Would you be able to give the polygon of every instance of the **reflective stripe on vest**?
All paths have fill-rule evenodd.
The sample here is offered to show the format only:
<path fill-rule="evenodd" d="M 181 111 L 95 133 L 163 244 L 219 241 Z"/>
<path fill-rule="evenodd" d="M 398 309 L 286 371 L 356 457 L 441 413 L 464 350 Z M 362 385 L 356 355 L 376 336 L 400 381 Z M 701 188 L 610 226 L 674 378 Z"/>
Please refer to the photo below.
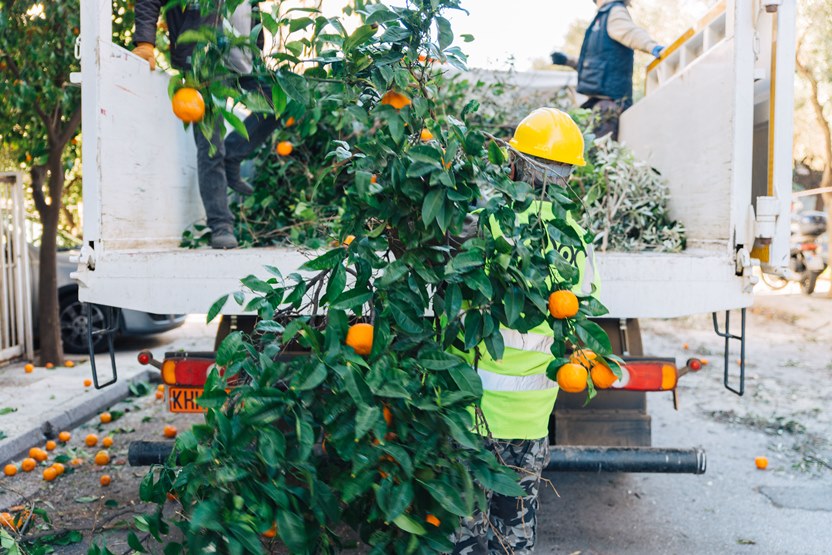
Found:
<path fill-rule="evenodd" d="M 517 376 L 500 374 L 481 369 L 477 369 L 480 377 L 484 391 L 519 392 L 520 391 L 542 391 L 557 388 L 557 383 L 551 380 L 544 374 L 538 374 L 526 376 Z"/>
<path fill-rule="evenodd" d="M 524 334 L 512 329 L 501 328 L 500 332 L 504 342 L 504 347 L 524 351 L 529 351 L 545 353 L 551 356 L 551 348 L 554 342 L 554 335 L 543 335 L 535 333 L 528 333 Z"/>

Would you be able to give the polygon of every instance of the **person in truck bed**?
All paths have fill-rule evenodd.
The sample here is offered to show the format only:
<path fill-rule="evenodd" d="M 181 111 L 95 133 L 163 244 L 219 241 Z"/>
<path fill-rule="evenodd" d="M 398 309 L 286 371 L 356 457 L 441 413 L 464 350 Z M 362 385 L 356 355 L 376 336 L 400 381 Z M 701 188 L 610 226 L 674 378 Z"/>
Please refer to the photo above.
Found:
<path fill-rule="evenodd" d="M 212 234 L 211 246 L 216 249 L 236 248 L 238 243 L 233 231 L 234 218 L 229 208 L 227 191 L 228 187 L 240 194 L 247 195 L 253 193 L 253 188 L 241 178 L 241 163 L 277 129 L 277 119 L 253 112 L 244 122 L 249 138 L 245 138 L 235 131 L 225 137 L 223 120 L 218 118 L 210 140 L 194 125 L 193 129 L 197 150 L 197 169 L 200 194 Z M 189 2 L 184 6 L 171 6 L 165 13 L 170 41 L 171 64 L 176 68 L 185 71 L 190 69 L 194 43 L 178 44 L 178 38 L 186 31 L 207 26 L 223 27 L 240 36 L 247 36 L 251 33 L 253 12 L 251 2 L 243 1 L 226 23 L 218 12 L 202 16 L 197 2 Z M 154 52 L 157 24 L 162 8 L 173 0 L 136 0 L 135 11 L 134 53 L 149 62 L 151 70 L 155 69 L 155 56 Z M 247 90 L 260 90 L 266 98 L 271 98 L 271 91 L 252 76 L 253 59 L 250 51 L 234 47 L 226 59 L 226 67 L 237 75 L 241 87 Z"/>
<path fill-rule="evenodd" d="M 612 138 L 617 140 L 619 119 L 622 112 L 632 105 L 632 79 L 635 49 L 659 57 L 664 47 L 651 38 L 649 33 L 634 23 L 627 8 L 630 0 L 595 0 L 598 8 L 597 14 L 586 31 L 579 58 L 574 58 L 562 52 L 552 52 L 551 59 L 553 64 L 570 66 L 578 71 L 578 81 L 577 92 L 590 97 L 581 107 L 594 110 L 597 118 L 593 133 L 600 138 L 612 132 Z"/>

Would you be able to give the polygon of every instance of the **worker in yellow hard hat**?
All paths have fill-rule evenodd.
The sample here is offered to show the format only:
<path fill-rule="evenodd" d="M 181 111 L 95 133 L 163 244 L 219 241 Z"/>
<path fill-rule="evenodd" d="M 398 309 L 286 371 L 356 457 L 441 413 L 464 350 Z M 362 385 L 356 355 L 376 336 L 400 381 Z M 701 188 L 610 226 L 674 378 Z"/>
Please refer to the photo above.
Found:
<path fill-rule="evenodd" d="M 505 348 L 502 360 L 494 360 L 483 347 L 476 362 L 474 353 L 456 352 L 476 368 L 482 382 L 483 395 L 479 405 L 486 423 L 477 429 L 488 447 L 502 463 L 518 470 L 519 482 L 526 494 L 522 497 L 509 497 L 493 492 L 488 493 L 488 508 L 460 521 L 461 525 L 454 538 L 455 544 L 454 554 L 463 555 L 506 553 L 528 554 L 535 545 L 539 489 L 541 474 L 549 460 L 549 438 L 548 425 L 558 392 L 558 384 L 547 377 L 546 370 L 553 357 L 550 349 L 554 340 L 553 329 L 545 322 L 526 333 L 506 328 L 500 329 Z M 584 142 L 580 129 L 566 113 L 553 108 L 542 108 L 534 111 L 521 121 L 509 143 L 515 180 L 528 183 L 538 190 L 553 183 L 564 185 L 574 166 L 584 166 Z M 572 292 L 582 296 L 593 294 L 598 286 L 590 244 L 581 248 L 552 244 L 546 250 L 556 249 L 579 270 L 580 279 Z M 519 222 L 528 221 L 532 214 L 541 214 L 544 220 L 555 220 L 551 201 L 534 201 L 529 209 L 518 215 Z M 583 238 L 584 232 L 570 216 L 566 220 Z M 502 233 L 496 220 L 491 221 L 491 233 L 496 236 Z"/>
<path fill-rule="evenodd" d="M 572 57 L 562 52 L 552 52 L 551 57 L 553 64 L 570 66 L 578 71 L 577 92 L 588 96 L 582 107 L 590 109 L 596 114 L 595 135 L 599 138 L 611 133 L 613 139 L 617 139 L 620 114 L 632 105 L 633 88 L 632 81 L 635 50 L 647 53 L 658 58 L 664 49 L 648 32 L 634 23 L 628 10 L 629 0 L 594 0 L 598 9 L 595 17 L 587 28 L 579 58 Z"/>

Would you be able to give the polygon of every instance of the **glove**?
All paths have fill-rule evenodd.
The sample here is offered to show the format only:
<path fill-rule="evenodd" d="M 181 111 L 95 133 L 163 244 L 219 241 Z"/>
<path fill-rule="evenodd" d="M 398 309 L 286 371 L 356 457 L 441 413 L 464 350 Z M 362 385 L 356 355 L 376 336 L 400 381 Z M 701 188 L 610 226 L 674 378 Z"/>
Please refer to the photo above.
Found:
<path fill-rule="evenodd" d="M 136 47 L 132 51 L 132 53 L 147 61 L 148 61 L 151 71 L 155 70 L 156 62 L 155 58 L 154 45 L 148 42 L 139 42 Z"/>
<path fill-rule="evenodd" d="M 567 61 L 567 57 L 564 53 L 560 52 L 554 52 L 550 54 L 551 60 L 554 65 L 566 65 Z"/>
<path fill-rule="evenodd" d="M 658 45 L 652 49 L 651 54 L 656 58 L 660 57 L 661 53 L 664 49 L 666 47 Z"/>

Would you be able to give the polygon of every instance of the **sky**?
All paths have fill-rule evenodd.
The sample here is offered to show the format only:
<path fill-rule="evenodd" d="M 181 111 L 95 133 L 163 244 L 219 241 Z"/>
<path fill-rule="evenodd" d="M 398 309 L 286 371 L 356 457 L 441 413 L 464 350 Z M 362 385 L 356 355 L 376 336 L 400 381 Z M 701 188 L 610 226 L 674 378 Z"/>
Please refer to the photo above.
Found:
<path fill-rule="evenodd" d="M 560 46 L 570 24 L 577 19 L 591 20 L 595 13 L 595 2 L 590 0 L 466 0 L 461 4 L 469 11 L 469 15 L 459 12 L 450 12 L 450 19 L 457 37 L 463 34 L 472 34 L 476 39 L 470 43 L 457 42 L 469 56 L 469 67 L 499 67 L 505 65 L 510 57 L 514 57 L 516 70 L 529 70 L 534 59 L 548 59 L 549 53 Z"/>

